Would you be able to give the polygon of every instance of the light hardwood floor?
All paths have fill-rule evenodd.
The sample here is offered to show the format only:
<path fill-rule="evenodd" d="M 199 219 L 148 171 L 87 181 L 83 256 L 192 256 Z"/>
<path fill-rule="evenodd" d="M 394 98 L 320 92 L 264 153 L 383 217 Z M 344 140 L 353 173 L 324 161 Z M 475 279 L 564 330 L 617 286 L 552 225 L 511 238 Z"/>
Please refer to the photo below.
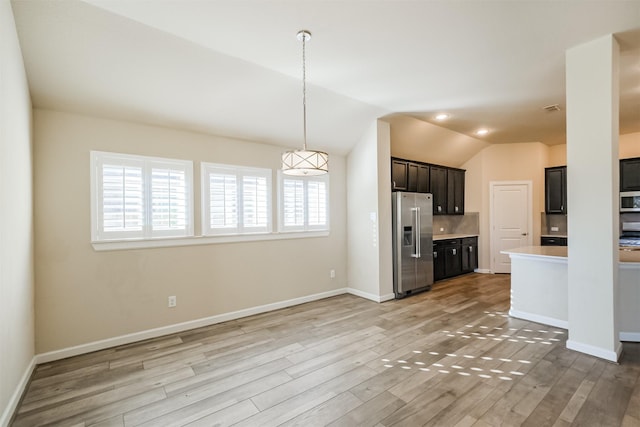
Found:
<path fill-rule="evenodd" d="M 63 425 L 68 426 L 202 426 L 225 425 L 250 426 L 358 426 L 499 426 L 640 426 L 640 344 L 625 343 L 621 364 L 615 364 L 565 349 L 566 331 L 508 317 L 509 299 L 509 276 L 472 274 L 437 283 L 431 291 L 400 300 L 377 304 L 348 294 L 260 315 L 45 364 L 37 367 L 12 425 L 17 426 Z"/>

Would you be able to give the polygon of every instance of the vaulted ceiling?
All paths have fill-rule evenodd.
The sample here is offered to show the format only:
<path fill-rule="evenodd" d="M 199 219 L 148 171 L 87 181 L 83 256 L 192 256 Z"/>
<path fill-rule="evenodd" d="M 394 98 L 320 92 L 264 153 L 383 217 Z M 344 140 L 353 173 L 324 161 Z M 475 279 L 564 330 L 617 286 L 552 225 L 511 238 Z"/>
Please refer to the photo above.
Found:
<path fill-rule="evenodd" d="M 640 132 L 640 0 L 522 1 L 368 1 L 108 0 L 12 0 L 14 13 L 34 106 L 179 128 L 293 147 L 302 145 L 301 45 L 295 34 L 305 28 L 314 34 L 307 46 L 308 118 L 309 146 L 345 155 L 376 118 L 403 113 L 470 136 L 481 126 L 491 131 L 481 139 L 494 143 L 539 141 L 551 145 L 565 142 L 565 97 L 564 64 L 565 50 L 613 32 L 621 45 L 621 133 Z M 451 114 L 447 122 L 435 122 L 435 113 Z M 561 111 L 547 112 L 542 107 L 558 103 Z"/>

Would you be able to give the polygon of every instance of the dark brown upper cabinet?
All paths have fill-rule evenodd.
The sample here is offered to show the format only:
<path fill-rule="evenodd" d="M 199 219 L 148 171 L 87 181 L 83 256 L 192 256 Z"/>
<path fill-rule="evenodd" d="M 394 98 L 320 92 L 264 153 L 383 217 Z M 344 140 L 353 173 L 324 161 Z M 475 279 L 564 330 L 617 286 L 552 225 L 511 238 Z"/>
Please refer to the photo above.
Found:
<path fill-rule="evenodd" d="M 408 179 L 408 162 L 406 161 L 396 159 L 392 159 L 391 167 L 392 183 L 392 191 L 407 191 Z"/>
<path fill-rule="evenodd" d="M 447 213 L 453 215 L 464 214 L 464 202 L 465 180 L 465 171 L 456 169 L 447 169 Z"/>
<path fill-rule="evenodd" d="M 545 214 L 567 214 L 567 183 L 566 179 L 567 167 L 565 166 L 545 168 Z"/>
<path fill-rule="evenodd" d="M 640 191 L 640 158 L 620 159 L 620 192 L 635 191 Z"/>

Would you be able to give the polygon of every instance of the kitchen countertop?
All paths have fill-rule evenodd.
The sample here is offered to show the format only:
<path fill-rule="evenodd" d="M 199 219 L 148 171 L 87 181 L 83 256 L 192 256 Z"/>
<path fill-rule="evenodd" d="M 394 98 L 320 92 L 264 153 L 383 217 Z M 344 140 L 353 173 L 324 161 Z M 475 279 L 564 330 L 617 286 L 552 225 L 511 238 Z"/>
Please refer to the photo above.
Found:
<path fill-rule="evenodd" d="M 552 237 L 567 238 L 567 235 L 565 234 L 542 234 L 541 237 Z"/>
<path fill-rule="evenodd" d="M 473 237 L 478 237 L 478 234 L 444 234 L 440 235 L 433 235 L 433 241 L 452 239 L 462 238 Z"/>
<path fill-rule="evenodd" d="M 558 259 L 567 259 L 567 246 L 527 246 L 506 251 L 502 251 L 502 253 L 509 254 L 526 255 L 534 257 Z M 627 250 L 630 248 L 620 248 L 620 263 L 636 263 L 640 264 L 640 250 Z"/>

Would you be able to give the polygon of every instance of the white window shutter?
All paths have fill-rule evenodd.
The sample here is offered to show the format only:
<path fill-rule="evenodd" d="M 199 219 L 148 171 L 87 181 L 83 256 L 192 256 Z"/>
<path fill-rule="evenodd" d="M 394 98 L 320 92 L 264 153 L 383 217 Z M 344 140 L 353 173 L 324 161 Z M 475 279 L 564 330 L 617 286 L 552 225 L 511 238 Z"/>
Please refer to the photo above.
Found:
<path fill-rule="evenodd" d="M 192 162 L 188 161 L 123 154 L 91 151 L 92 207 L 92 240 L 97 242 L 132 239 L 149 239 L 157 237 L 184 237 L 193 235 Z"/>
<path fill-rule="evenodd" d="M 329 229 L 329 222 L 328 175 L 321 177 L 300 177 L 292 178 L 280 173 L 279 178 L 280 185 L 279 192 L 279 230 L 284 231 L 316 231 Z"/>
<path fill-rule="evenodd" d="M 203 217 L 208 219 L 203 228 L 203 235 L 248 234 L 270 232 L 272 228 L 271 219 L 271 169 L 252 168 L 230 165 L 202 163 Z"/>

